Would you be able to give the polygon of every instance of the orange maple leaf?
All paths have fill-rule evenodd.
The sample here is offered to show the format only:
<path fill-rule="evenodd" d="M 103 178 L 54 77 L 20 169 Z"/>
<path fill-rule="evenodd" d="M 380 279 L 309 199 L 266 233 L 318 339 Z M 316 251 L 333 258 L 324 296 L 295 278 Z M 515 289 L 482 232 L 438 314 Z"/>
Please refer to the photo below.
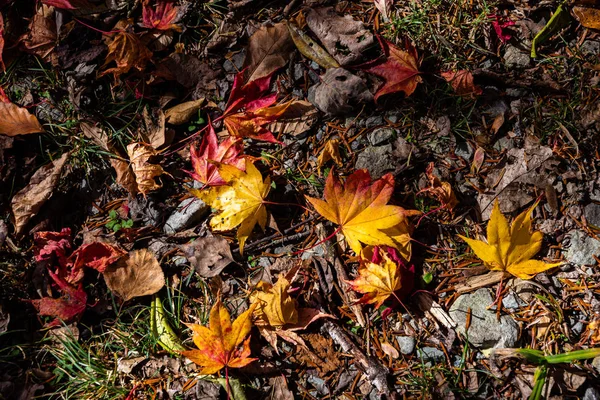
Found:
<path fill-rule="evenodd" d="M 193 332 L 193 341 L 199 350 L 182 351 L 182 355 L 204 368 L 199 373 L 207 375 L 214 374 L 224 367 L 233 368 L 242 368 L 257 359 L 250 358 L 249 337 L 244 340 L 249 334 L 252 326 L 252 316 L 255 306 L 252 306 L 238 317 L 232 324 L 230 314 L 219 299 L 210 311 L 209 322 L 209 328 L 196 324 L 187 324 Z"/>
<path fill-rule="evenodd" d="M 482 93 L 482 89 L 478 86 L 474 84 L 474 80 L 473 76 L 471 72 L 467 70 L 459 70 L 455 71 L 450 71 L 442 72 L 441 75 L 453 88 L 457 95 L 467 97 L 474 97 Z"/>
<path fill-rule="evenodd" d="M 362 247 L 361 243 L 369 245 L 384 245 L 398 249 L 406 260 L 410 259 L 410 246 L 406 246 L 405 240 L 408 235 L 406 216 L 421 214 L 415 210 L 406 210 L 401 207 L 387 204 L 390 199 L 394 189 L 394 177 L 390 174 L 386 174 L 380 179 L 373 182 L 368 171 L 363 169 L 355 172 L 347 178 L 343 186 L 333 172 L 329 173 L 324 191 L 325 201 L 306 196 L 307 200 L 313 205 L 317 212 L 329 220 L 339 225 L 350 247 L 356 254 L 360 254 Z"/>
<path fill-rule="evenodd" d="M 378 89 L 374 97 L 376 101 L 382 95 L 403 91 L 409 97 L 414 91 L 418 83 L 423 82 L 420 76 L 418 55 L 416 49 L 409 43 L 406 44 L 406 50 L 401 49 L 384 39 L 379 39 L 382 48 L 386 57 L 383 61 L 377 60 L 368 63 L 362 66 L 365 71 L 373 74 L 385 79 L 384 85 Z"/>
<path fill-rule="evenodd" d="M 107 69 L 99 74 L 98 78 L 110 73 L 114 75 L 115 81 L 119 80 L 120 75 L 129 72 L 133 67 L 141 72 L 145 69 L 147 63 L 152 57 L 152 53 L 140 40 L 134 33 L 127 32 L 123 29 L 112 37 L 112 41 L 108 45 L 108 53 L 103 67 L 107 66 L 114 61 L 117 67 Z M 127 27 L 130 21 L 120 21 L 115 28 Z"/>

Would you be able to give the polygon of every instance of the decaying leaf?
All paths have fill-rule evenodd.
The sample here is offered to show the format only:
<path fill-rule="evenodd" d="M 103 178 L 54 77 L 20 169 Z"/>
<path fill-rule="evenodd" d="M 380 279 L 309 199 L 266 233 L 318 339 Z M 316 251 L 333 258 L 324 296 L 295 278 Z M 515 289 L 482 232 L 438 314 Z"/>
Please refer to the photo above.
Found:
<path fill-rule="evenodd" d="M 531 232 L 531 215 L 537 203 L 517 216 L 510 226 L 506 218 L 500 211 L 498 201 L 495 201 L 487 229 L 487 243 L 479 240 L 472 239 L 459 235 L 471 248 L 480 259 L 485 263 L 488 268 L 494 271 L 505 271 L 521 279 L 530 279 L 539 273 L 558 266 L 563 263 L 548 263 L 530 259 L 541 249 L 543 234 L 538 231 Z"/>
<path fill-rule="evenodd" d="M 147 249 L 131 251 L 128 255 L 122 258 L 115 264 L 108 267 L 103 273 L 105 281 L 109 289 L 126 301 L 136 297 L 151 295 L 156 293 L 165 285 L 165 278 L 162 270 L 155 256 Z"/>
<path fill-rule="evenodd" d="M 15 234 L 19 235 L 32 217 L 37 214 L 41 207 L 51 196 L 58 182 L 65 164 L 68 158 L 69 153 L 65 153 L 58 159 L 42 167 L 35 172 L 31 178 L 27 186 L 14 195 L 11 202 L 11 206 L 14 218 L 15 230 Z"/>
<path fill-rule="evenodd" d="M 214 374 L 224 367 L 231 368 L 241 368 L 256 360 L 255 358 L 250 358 L 250 350 L 249 345 L 250 337 L 246 338 L 251 332 L 253 307 L 239 315 L 232 325 L 230 314 L 219 299 L 211 309 L 208 328 L 197 324 L 187 324 L 193 333 L 193 341 L 199 350 L 184 351 L 180 353 L 195 363 L 203 367 L 200 373 L 206 375 Z"/>
<path fill-rule="evenodd" d="M 138 187 L 136 181 L 136 177 L 129 163 L 125 161 L 120 159 L 112 158 L 110 162 L 112 166 L 115 170 L 117 175 L 116 178 L 116 182 L 128 191 L 132 195 L 139 193 Z"/>
<path fill-rule="evenodd" d="M 412 289 L 414 276 L 414 266 L 408 267 L 406 266 L 396 250 L 392 248 L 384 250 L 379 247 L 375 247 L 369 260 L 362 260 L 358 272 L 358 276 L 355 280 L 347 282 L 352 289 L 364 295 L 357 303 L 370 304 L 375 304 L 375 308 L 379 308 L 390 296 L 393 296 L 399 301 Z"/>
<path fill-rule="evenodd" d="M 57 286 L 61 296 L 60 298 L 45 297 L 38 300 L 30 300 L 41 316 L 51 316 L 56 318 L 46 325 L 49 327 L 59 325 L 63 322 L 67 323 L 77 320 L 86 309 L 87 295 L 81 284 L 75 287 L 69 284 L 51 271 L 47 271 Z"/>
<path fill-rule="evenodd" d="M 112 73 L 116 81 L 119 81 L 121 75 L 127 73 L 133 68 L 141 72 L 145 69 L 147 63 L 152 57 L 152 53 L 140 40 L 135 34 L 123 30 L 113 35 L 108 46 L 108 53 L 103 68 L 107 67 L 110 63 L 115 62 L 116 66 L 105 70 L 100 73 L 99 77 Z"/>
<path fill-rule="evenodd" d="M 199 98 L 201 99 L 185 102 L 177 105 L 166 110 L 165 113 L 166 122 L 173 125 L 180 125 L 186 123 L 192 119 L 197 113 L 200 108 L 205 104 L 205 98 Z"/>
<path fill-rule="evenodd" d="M 0 115 L 2 116 L 0 119 L 0 133 L 9 136 L 14 136 L 35 133 L 45 131 L 35 115 L 30 114 L 28 110 L 12 103 L 0 102 Z"/>
<path fill-rule="evenodd" d="M 424 189 L 419 192 L 435 198 L 440 202 L 442 208 L 445 208 L 450 211 L 459 203 L 449 182 L 443 182 L 433 173 L 435 163 L 431 162 L 426 169 L 426 174 L 431 186 Z"/>
<path fill-rule="evenodd" d="M 287 63 L 291 55 L 293 48 L 293 43 L 291 39 L 286 24 L 282 22 L 271 26 L 264 26 L 260 28 L 250 37 L 247 49 L 247 54 L 244 63 L 244 68 L 246 77 L 245 81 L 249 82 L 269 76 Z"/>
<path fill-rule="evenodd" d="M 339 150 L 339 139 L 329 139 L 326 143 L 318 158 L 317 165 L 319 169 L 323 168 L 326 163 L 331 159 L 336 165 L 342 167 L 343 163 Z"/>
<path fill-rule="evenodd" d="M 35 259 L 38 263 L 44 261 L 54 265 L 65 266 L 67 265 L 67 258 L 71 251 L 71 232 L 70 228 L 64 228 L 59 232 L 46 231 L 34 232 L 35 253 Z"/>
<path fill-rule="evenodd" d="M 229 137 L 219 144 L 217 136 L 211 123 L 208 130 L 198 148 L 193 142 L 190 147 L 190 154 L 193 170 L 190 174 L 194 180 L 202 183 L 207 186 L 219 186 L 226 183 L 219 174 L 217 163 L 231 165 L 241 170 L 245 169 L 245 161 L 241 154 L 243 150 L 243 144 L 240 139 L 233 137 Z"/>
<path fill-rule="evenodd" d="M 417 51 L 408 41 L 406 45 L 406 50 L 403 50 L 384 39 L 380 43 L 385 55 L 385 60 L 376 60 L 361 66 L 366 71 L 382 78 L 386 81 L 378 90 L 375 95 L 375 100 L 384 95 L 399 92 L 404 92 L 406 96 L 410 96 L 422 80 L 419 70 L 419 61 Z"/>
<path fill-rule="evenodd" d="M 572 12 L 575 17 L 581 25 L 587 28 L 600 30 L 600 9 L 591 7 L 577 5 L 572 8 Z"/>
<path fill-rule="evenodd" d="M 251 294 L 250 299 L 251 304 L 256 304 L 254 315 L 257 324 L 268 325 L 274 328 L 280 328 L 287 324 L 296 324 L 298 321 L 298 313 L 295 301 L 288 293 L 290 283 L 283 274 L 280 274 L 277 282 L 274 285 L 260 281 L 256 287 L 256 291 Z"/>
<path fill-rule="evenodd" d="M 144 123 L 144 129 L 141 130 L 140 134 L 144 142 L 148 144 L 155 149 L 159 149 L 170 144 L 174 135 L 169 135 L 165 127 L 166 117 L 163 111 L 161 109 L 150 111 L 145 107 L 142 114 Z"/>
<path fill-rule="evenodd" d="M 337 68 L 341 66 L 329 53 L 320 46 L 305 33 L 297 27 L 291 23 L 286 23 L 291 37 L 298 50 L 307 58 L 315 62 L 320 66 L 324 68 Z"/>
<path fill-rule="evenodd" d="M 461 96 L 470 97 L 474 97 L 482 93 L 482 89 L 478 86 L 474 84 L 474 80 L 471 72 L 467 70 L 459 70 L 455 71 L 450 71 L 442 72 L 441 75 L 453 88 L 457 95 Z"/>
<path fill-rule="evenodd" d="M 375 6 L 378 10 L 383 18 L 384 21 L 389 21 L 389 16 L 390 10 L 393 4 L 393 0 L 375 0 L 373 1 Z"/>
<path fill-rule="evenodd" d="M 206 278 L 211 278 L 219 275 L 224 268 L 233 262 L 233 256 L 230 249 L 229 243 L 222 236 L 209 236 L 207 237 L 198 238 L 191 242 L 181 247 L 190 264 L 201 277 Z"/>
<path fill-rule="evenodd" d="M 54 9 L 45 5 L 38 7 L 36 13 L 31 20 L 27 31 L 21 38 L 21 45 L 24 51 L 34 54 L 46 60 L 57 44 L 57 28 L 55 20 Z"/>
<path fill-rule="evenodd" d="M 155 190 L 163 186 L 155 181 L 155 178 L 163 174 L 163 170 L 161 166 L 150 162 L 150 158 L 157 155 L 157 151 L 150 146 L 144 143 L 132 143 L 127 146 L 127 152 L 130 158 L 131 168 L 135 176 L 135 180 L 137 184 L 137 188 L 144 196 L 151 191 Z"/>
<path fill-rule="evenodd" d="M 4 39 L 4 22 L 2 14 L 0 12 L 0 72 L 5 72 L 6 70 L 2 55 L 4 47 L 5 42 Z"/>
<path fill-rule="evenodd" d="M 237 236 L 241 253 L 243 253 L 244 244 L 257 223 L 264 230 L 267 222 L 267 213 L 264 201 L 270 190 L 270 178 L 266 178 L 264 182 L 261 174 L 251 161 L 245 159 L 245 172 L 230 165 L 218 164 L 218 172 L 227 184 L 223 186 L 213 187 L 207 190 L 190 190 L 193 194 L 215 209 L 220 210 L 219 214 L 215 215 L 210 222 L 211 228 L 216 231 L 224 231 L 233 229 L 239 225 Z"/>
<path fill-rule="evenodd" d="M 83 134 L 88 138 L 92 140 L 95 144 L 99 146 L 105 151 L 110 152 L 111 148 L 108 135 L 106 131 L 99 126 L 86 122 L 81 122 L 80 127 Z"/>
<path fill-rule="evenodd" d="M 302 100 L 293 100 L 285 104 L 285 108 L 282 113 L 277 114 L 276 120 L 267 124 L 265 127 L 268 131 L 281 135 L 290 135 L 295 136 L 306 132 L 316 123 L 319 114 L 318 111 L 310 102 Z"/>
<path fill-rule="evenodd" d="M 420 214 L 415 210 L 406 210 L 401 207 L 387 204 L 390 199 L 394 189 L 394 177 L 390 174 L 386 174 L 380 179 L 373 182 L 368 170 L 358 170 L 348 177 L 343 185 L 332 170 L 327 178 L 324 193 L 325 201 L 306 196 L 307 199 L 319 213 L 327 219 L 339 225 L 350 247 L 356 254 L 360 254 L 362 247 L 361 243 L 374 246 L 383 245 L 395 248 L 401 252 L 401 256 L 407 260 L 410 260 L 410 249 L 406 254 L 407 248 L 399 242 L 398 237 L 407 234 L 406 217 Z"/>
<path fill-rule="evenodd" d="M 143 0 L 142 5 L 142 25 L 147 28 L 161 30 L 175 30 L 180 32 L 182 29 L 176 23 L 179 11 L 179 7 L 175 6 L 173 1 L 169 0 L 158 0 L 153 8 L 150 4 L 150 0 Z"/>

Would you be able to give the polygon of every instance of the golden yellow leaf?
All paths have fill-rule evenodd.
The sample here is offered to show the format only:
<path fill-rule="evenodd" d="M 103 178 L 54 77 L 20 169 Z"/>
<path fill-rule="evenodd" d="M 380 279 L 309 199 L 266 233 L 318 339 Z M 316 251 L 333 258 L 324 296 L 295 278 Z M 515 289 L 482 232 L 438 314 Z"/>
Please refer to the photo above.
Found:
<path fill-rule="evenodd" d="M 294 299 L 288 293 L 290 283 L 283 274 L 280 274 L 278 280 L 274 285 L 264 282 L 260 282 L 257 286 L 257 291 L 253 292 L 250 297 L 251 304 L 257 304 L 254 315 L 258 322 L 264 325 L 268 325 L 274 328 L 280 328 L 287 324 L 296 324 L 298 321 L 298 313 Z"/>
<path fill-rule="evenodd" d="M 339 139 L 332 139 L 327 141 L 325 145 L 318 158 L 317 165 L 319 169 L 323 167 L 329 160 L 333 160 L 335 164 L 341 167 L 343 163 L 339 150 Z"/>
<path fill-rule="evenodd" d="M 162 175 L 164 171 L 160 165 L 150 163 L 150 157 L 157 155 L 157 151 L 149 145 L 142 143 L 132 143 L 127 146 L 127 152 L 129 156 L 132 170 L 134 174 L 138 189 L 144 196 L 149 192 L 162 187 L 162 184 L 156 182 L 154 178 Z"/>
<path fill-rule="evenodd" d="M 255 305 L 237 317 L 232 325 L 230 314 L 219 299 L 211 309 L 208 328 L 197 324 L 187 324 L 193 332 L 193 341 L 199 350 L 182 351 L 182 355 L 204 368 L 199 373 L 206 375 L 214 374 L 224 367 L 235 368 L 242 368 L 257 359 L 250 358 L 249 337 L 244 340 L 249 334 L 252 326 L 252 315 Z"/>
<path fill-rule="evenodd" d="M 375 308 L 379 308 L 381 304 L 402 287 L 400 270 L 397 263 L 395 262 L 384 251 L 380 253 L 381 261 L 377 263 L 365 260 L 359 269 L 357 278 L 353 281 L 347 281 L 353 290 L 365 294 L 359 301 L 361 303 L 372 304 L 376 304 Z"/>
<path fill-rule="evenodd" d="M 537 203 L 516 217 L 510 226 L 506 218 L 500 211 L 498 202 L 496 199 L 487 228 L 487 243 L 483 241 L 472 239 L 459 235 L 471 248 L 478 257 L 492 270 L 505 271 L 521 279 L 530 279 L 538 273 L 560 265 L 563 263 L 546 263 L 542 261 L 530 259 L 541 249 L 543 234 L 538 231 L 531 232 L 531 214 L 537 205 Z"/>
<path fill-rule="evenodd" d="M 394 189 L 394 180 L 392 174 L 386 174 L 380 179 L 372 182 L 370 175 L 366 170 L 358 170 L 348 177 L 343 185 L 332 171 L 327 178 L 324 194 L 325 201 L 307 196 L 307 200 L 313 205 L 317 212 L 329 220 L 339 225 L 350 247 L 356 254 L 360 254 L 362 247 L 361 243 L 369 245 L 385 245 L 398 249 L 406 260 L 410 260 L 410 247 L 398 241 L 399 238 L 405 239 L 408 234 L 407 216 L 421 214 L 415 210 L 406 210 L 401 207 L 387 204 L 390 199 Z"/>
<path fill-rule="evenodd" d="M 239 225 L 237 236 L 240 247 L 240 253 L 243 253 L 244 244 L 257 223 L 264 229 L 267 221 L 267 212 L 264 204 L 264 200 L 270 191 L 270 178 L 266 178 L 263 183 L 263 177 L 251 161 L 246 158 L 245 163 L 245 172 L 233 166 L 225 164 L 218 164 L 218 173 L 227 184 L 223 186 L 213 187 L 207 190 L 200 190 L 192 189 L 190 192 L 215 209 L 221 211 L 211 219 L 210 224 L 213 230 L 220 231 L 231 230 Z"/>
<path fill-rule="evenodd" d="M 8 136 L 12 136 L 28 134 L 39 132 L 43 132 L 44 130 L 37 118 L 33 115 L 25 108 L 20 107 L 15 104 L 0 101 L 0 133 Z"/>

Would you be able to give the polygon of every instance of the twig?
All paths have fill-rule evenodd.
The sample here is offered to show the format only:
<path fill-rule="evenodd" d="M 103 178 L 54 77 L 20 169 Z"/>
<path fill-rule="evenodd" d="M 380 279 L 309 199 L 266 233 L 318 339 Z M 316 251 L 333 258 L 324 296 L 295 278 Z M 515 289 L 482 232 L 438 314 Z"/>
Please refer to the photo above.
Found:
<path fill-rule="evenodd" d="M 302 236 L 295 237 L 301 234 L 309 235 L 309 233 L 301 232 L 297 234 L 286 237 L 282 237 L 278 239 L 274 239 L 282 235 L 286 235 L 295 230 L 299 227 L 304 225 L 310 222 L 316 218 L 316 216 L 311 216 L 303 221 L 291 226 L 283 231 L 283 233 L 277 232 L 276 233 L 266 237 L 264 237 L 249 244 L 245 246 L 245 250 L 249 250 L 253 249 L 263 243 L 268 242 L 272 242 L 268 245 L 274 244 L 278 244 L 302 238 Z M 239 253 L 239 247 L 237 247 L 232 250 L 233 253 Z"/>

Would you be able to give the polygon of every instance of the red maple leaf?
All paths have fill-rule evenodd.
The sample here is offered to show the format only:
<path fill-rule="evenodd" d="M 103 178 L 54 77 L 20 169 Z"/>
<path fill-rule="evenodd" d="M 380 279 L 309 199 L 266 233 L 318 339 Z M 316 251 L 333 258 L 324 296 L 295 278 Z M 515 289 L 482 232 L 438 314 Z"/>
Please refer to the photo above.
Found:
<path fill-rule="evenodd" d="M 490 14 L 488 17 L 492 19 L 491 23 L 499 39 L 504 43 L 511 39 L 512 35 L 504 33 L 504 28 L 515 25 L 515 22 L 511 20 L 505 21 L 504 18 L 499 16 L 495 14 Z"/>
<path fill-rule="evenodd" d="M 207 186 L 220 186 L 226 183 L 219 174 L 217 164 L 214 162 L 231 165 L 241 170 L 245 170 L 245 163 L 244 158 L 241 154 L 243 150 L 243 144 L 241 139 L 231 136 L 219 144 L 217 136 L 212 125 L 209 120 L 209 127 L 207 133 L 198 147 L 193 143 L 190 147 L 190 155 L 193 171 L 189 173 L 193 179 L 202 183 Z"/>
<path fill-rule="evenodd" d="M 93 242 L 80 247 L 71 255 L 70 260 L 74 260 L 71 265 L 70 263 L 71 269 L 66 280 L 71 283 L 76 283 L 83 279 L 84 271 L 84 267 L 92 268 L 102 273 L 104 272 L 109 265 L 115 262 L 125 255 L 125 252 L 115 247 L 105 243 L 99 242 Z"/>
<path fill-rule="evenodd" d="M 247 137 L 274 143 L 280 143 L 265 126 L 274 121 L 282 115 L 292 102 L 274 106 L 278 93 L 266 94 L 269 89 L 272 75 L 257 79 L 244 85 L 244 71 L 240 71 L 235 77 L 232 90 L 225 111 L 221 117 L 225 126 L 231 135 L 237 137 Z"/>
<path fill-rule="evenodd" d="M 403 50 L 384 39 L 378 38 L 383 50 L 386 58 L 382 60 L 375 60 L 361 66 L 363 70 L 383 78 L 386 82 L 378 90 L 374 97 L 376 101 L 379 97 L 383 95 L 402 91 L 408 96 L 414 92 L 418 83 L 423 82 L 420 76 L 418 55 L 416 50 L 408 41 L 406 45 L 406 50 Z"/>
<path fill-rule="evenodd" d="M 70 285 L 64 280 L 49 270 L 48 273 L 58 287 L 58 291 L 62 294 L 60 298 L 45 297 L 38 300 L 30 300 L 38 312 L 39 316 L 51 316 L 56 318 L 45 326 L 49 327 L 59 325 L 61 321 L 70 322 L 78 319 L 86 309 L 87 295 L 80 283 L 77 287 Z"/>
<path fill-rule="evenodd" d="M 143 6 L 142 17 L 142 25 L 147 28 L 161 30 L 172 30 L 181 31 L 181 27 L 175 24 L 179 11 L 179 7 L 174 6 L 173 2 L 166 0 L 158 0 L 153 8 L 150 5 L 150 0 L 144 0 L 142 6 Z"/>
<path fill-rule="evenodd" d="M 62 269 L 66 268 L 68 255 L 71 251 L 71 230 L 68 228 L 63 228 L 60 232 L 42 231 L 34 233 L 34 242 L 36 246 L 35 253 L 34 251 L 36 262 L 48 261 L 52 265 L 57 263 Z"/>

